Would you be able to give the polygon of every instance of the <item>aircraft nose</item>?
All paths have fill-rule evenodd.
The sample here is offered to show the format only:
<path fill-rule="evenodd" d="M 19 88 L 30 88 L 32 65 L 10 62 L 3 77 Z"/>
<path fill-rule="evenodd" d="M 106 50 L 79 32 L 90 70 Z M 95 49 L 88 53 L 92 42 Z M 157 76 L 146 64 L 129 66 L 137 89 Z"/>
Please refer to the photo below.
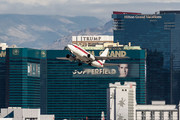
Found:
<path fill-rule="evenodd" d="M 71 45 L 67 45 L 68 49 L 69 49 Z"/>
<path fill-rule="evenodd" d="M 71 45 L 67 45 L 68 49 L 70 46 Z"/>
<path fill-rule="evenodd" d="M 67 45 L 68 49 L 71 50 L 72 49 L 72 45 Z"/>

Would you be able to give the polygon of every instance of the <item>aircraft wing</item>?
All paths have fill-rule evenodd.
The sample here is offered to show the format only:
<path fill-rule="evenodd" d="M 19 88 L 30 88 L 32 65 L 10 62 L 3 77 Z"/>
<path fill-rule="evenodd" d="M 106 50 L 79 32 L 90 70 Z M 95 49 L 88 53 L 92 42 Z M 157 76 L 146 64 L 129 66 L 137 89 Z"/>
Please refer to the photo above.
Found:
<path fill-rule="evenodd" d="M 111 57 L 99 56 L 95 56 L 95 59 L 98 60 L 106 60 L 119 59 L 125 59 L 130 57 Z"/>
<path fill-rule="evenodd" d="M 65 57 L 56 57 L 56 59 L 67 60 L 69 59 Z"/>
<path fill-rule="evenodd" d="M 83 56 L 81 59 L 84 61 L 93 61 L 93 59 L 86 57 L 88 56 Z"/>
<path fill-rule="evenodd" d="M 103 66 L 118 66 L 119 64 L 108 63 L 104 63 Z"/>

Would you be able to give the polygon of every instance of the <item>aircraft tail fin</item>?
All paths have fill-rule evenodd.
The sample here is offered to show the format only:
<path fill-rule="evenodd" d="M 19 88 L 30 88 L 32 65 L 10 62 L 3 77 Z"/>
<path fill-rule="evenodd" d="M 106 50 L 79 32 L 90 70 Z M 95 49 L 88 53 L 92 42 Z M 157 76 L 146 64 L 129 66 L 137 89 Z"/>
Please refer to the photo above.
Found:
<path fill-rule="evenodd" d="M 107 47 L 100 56 L 105 57 L 107 57 L 109 50 Z M 105 60 L 101 60 L 101 61 L 104 65 L 105 61 Z"/>

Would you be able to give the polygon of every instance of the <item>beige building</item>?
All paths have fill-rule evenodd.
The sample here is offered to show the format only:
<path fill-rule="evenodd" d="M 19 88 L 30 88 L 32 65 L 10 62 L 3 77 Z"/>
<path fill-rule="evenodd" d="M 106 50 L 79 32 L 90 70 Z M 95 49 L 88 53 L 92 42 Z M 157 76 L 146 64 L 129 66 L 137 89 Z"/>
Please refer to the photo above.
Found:
<path fill-rule="evenodd" d="M 101 35 L 97 36 L 72 36 L 72 43 L 75 44 L 82 46 L 92 46 L 96 44 L 111 43 L 113 43 L 114 39 L 113 36 L 104 35 Z"/>
<path fill-rule="evenodd" d="M 0 43 L 0 50 L 7 50 L 5 49 L 9 46 L 5 43 Z"/>
<path fill-rule="evenodd" d="M 135 120 L 136 112 L 134 108 L 135 108 L 136 104 L 136 83 L 134 82 L 125 82 L 124 85 L 121 85 L 120 82 L 116 82 L 115 84 L 110 83 L 109 86 L 109 88 L 107 90 L 107 120 Z"/>
<path fill-rule="evenodd" d="M 137 105 L 136 102 L 136 83 L 132 82 L 126 82 L 124 83 L 126 84 L 122 85 L 118 82 L 114 83 L 116 84 L 109 83 L 109 88 L 107 90 L 107 120 L 180 120 L 180 104 L 178 105 L 167 105 L 166 106 L 165 101 L 152 101 L 152 104 L 150 105 Z"/>
<path fill-rule="evenodd" d="M 0 119 L 1 120 L 54 120 L 55 118 L 55 116 L 53 115 L 42 115 L 41 116 L 39 107 L 38 109 L 30 108 L 32 109 L 17 107 L 10 107 L 6 108 L 1 108 Z"/>
<path fill-rule="evenodd" d="M 113 48 L 113 50 L 117 49 L 118 50 L 122 49 L 127 50 L 141 50 L 140 46 L 131 46 L 131 42 L 128 43 L 128 45 L 120 45 L 119 42 L 115 43 L 114 44 L 114 40 L 113 36 L 103 35 L 99 36 L 72 36 L 72 44 L 76 44 L 87 50 L 103 50 L 108 47 L 109 48 Z"/>
<path fill-rule="evenodd" d="M 136 109 L 136 120 L 179 120 L 179 114 L 178 116 L 179 111 L 179 107 L 176 107 L 176 105 L 167 105 L 166 106 L 165 101 L 152 101 L 152 104 L 150 105 L 137 105 L 135 109 Z"/>

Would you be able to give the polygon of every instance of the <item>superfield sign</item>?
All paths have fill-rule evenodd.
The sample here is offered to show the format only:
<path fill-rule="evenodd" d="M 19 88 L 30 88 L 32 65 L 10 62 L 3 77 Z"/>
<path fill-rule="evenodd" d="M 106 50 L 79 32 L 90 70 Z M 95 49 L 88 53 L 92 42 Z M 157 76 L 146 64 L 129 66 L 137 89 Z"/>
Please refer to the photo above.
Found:
<path fill-rule="evenodd" d="M 118 77 L 122 78 L 129 77 L 139 77 L 140 71 L 139 73 L 140 68 L 140 64 L 139 60 L 144 58 L 145 60 L 145 52 L 139 52 L 142 50 L 110 50 L 108 54 L 109 57 L 124 57 L 126 56 L 131 58 L 127 59 L 122 59 L 106 61 L 106 63 L 110 63 L 116 64 L 112 66 L 106 66 L 102 68 L 98 68 L 90 66 L 83 64 L 81 68 L 81 66 L 78 66 L 78 69 L 74 69 L 72 72 L 72 76 L 75 77 Z M 94 50 L 95 51 L 91 50 L 93 51 L 87 51 L 89 52 L 93 55 L 97 56 L 102 55 L 100 54 L 104 51 Z M 141 55 L 142 54 L 144 55 Z"/>
<path fill-rule="evenodd" d="M 120 63 L 117 65 L 113 66 L 109 66 L 101 68 L 94 68 L 96 67 L 92 68 L 93 67 L 89 68 L 85 68 L 82 70 L 76 70 L 72 71 L 73 77 L 123 77 L 121 78 L 128 77 L 139 77 L 139 64 L 132 64 L 124 63 Z"/>

